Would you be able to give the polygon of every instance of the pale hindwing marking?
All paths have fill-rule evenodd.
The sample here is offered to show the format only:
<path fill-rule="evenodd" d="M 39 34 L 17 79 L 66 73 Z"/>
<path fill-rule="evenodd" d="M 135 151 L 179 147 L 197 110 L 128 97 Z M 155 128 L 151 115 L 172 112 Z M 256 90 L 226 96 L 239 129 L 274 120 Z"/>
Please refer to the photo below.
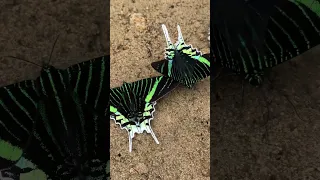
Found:
<path fill-rule="evenodd" d="M 139 122 L 141 123 L 136 123 L 135 125 L 129 124 L 130 120 L 123 115 L 119 112 L 118 111 L 110 116 L 110 119 L 112 119 L 116 122 L 114 123 L 120 125 L 121 130 L 122 129 L 126 129 L 128 131 L 129 141 L 129 152 L 132 152 L 132 139 L 134 138 L 135 134 L 135 133 L 140 134 L 141 134 L 145 131 L 148 133 L 150 133 L 157 144 L 159 144 L 159 142 L 154 133 L 151 127 L 151 119 L 152 121 L 154 117 L 153 115 L 155 111 L 155 108 L 156 102 L 152 102 L 150 103 L 146 103 L 145 106 L 142 118 L 143 119 Z M 123 126 L 123 125 L 127 123 L 128 123 L 127 125 Z"/>
<path fill-rule="evenodd" d="M 167 76 L 171 77 L 175 80 L 184 85 L 190 88 L 197 82 L 203 79 L 209 75 L 204 68 L 199 65 L 200 63 L 210 72 L 209 68 L 207 66 L 206 62 L 202 62 L 198 59 L 203 56 L 201 52 L 195 48 L 193 48 L 191 44 L 187 45 L 184 40 L 182 34 L 179 24 L 177 27 L 178 31 L 178 41 L 174 44 L 172 43 L 167 29 L 163 23 L 162 28 L 167 43 L 167 47 L 165 49 L 165 58 L 168 62 L 161 65 L 167 64 Z M 173 62 L 182 61 L 177 59 L 175 61 L 174 58 L 177 54 L 180 54 L 179 57 L 183 54 L 189 57 L 185 60 L 185 64 L 177 67 L 177 65 L 173 65 Z M 158 65 L 159 73 L 164 73 L 162 67 L 160 70 Z"/>

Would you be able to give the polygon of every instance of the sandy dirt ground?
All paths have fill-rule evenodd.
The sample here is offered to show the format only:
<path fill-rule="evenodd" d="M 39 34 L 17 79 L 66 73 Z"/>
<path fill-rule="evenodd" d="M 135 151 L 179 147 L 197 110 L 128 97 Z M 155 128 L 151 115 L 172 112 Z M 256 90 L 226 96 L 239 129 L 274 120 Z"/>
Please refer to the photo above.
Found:
<path fill-rule="evenodd" d="M 253 180 L 313 180 L 320 179 L 320 120 L 320 45 L 303 54 L 293 59 L 274 68 L 270 76 L 270 82 L 266 81 L 264 85 L 260 88 L 255 88 L 246 83 L 243 84 L 244 90 L 244 96 L 242 96 L 242 84 L 240 79 L 234 76 L 223 76 L 212 83 L 213 91 L 211 111 L 211 153 L 212 179 L 218 180 L 222 179 Z"/>
<path fill-rule="evenodd" d="M 129 154 L 128 143 L 128 135 L 126 130 L 122 130 L 112 121 L 111 126 L 111 178 L 115 180 L 183 180 L 187 179 L 202 180 L 209 179 L 210 173 L 209 167 L 210 163 L 210 128 L 210 77 L 197 84 L 193 91 L 180 86 L 158 102 L 156 106 L 155 117 L 151 124 L 160 144 L 156 144 L 150 134 L 137 134 L 133 140 L 133 152 Z M 207 38 L 209 23 L 209 0 L 194 1 L 188 0 L 184 1 L 172 0 L 149 1 L 133 0 L 112 0 L 111 5 L 111 27 L 110 36 L 111 50 L 111 87 L 116 87 L 121 85 L 123 81 L 131 82 L 150 77 L 161 75 L 151 67 L 151 63 L 164 58 L 165 39 L 160 24 L 166 24 L 172 40 L 177 41 L 177 24 L 180 25 L 185 41 L 205 53 L 209 53 L 209 45 Z"/>

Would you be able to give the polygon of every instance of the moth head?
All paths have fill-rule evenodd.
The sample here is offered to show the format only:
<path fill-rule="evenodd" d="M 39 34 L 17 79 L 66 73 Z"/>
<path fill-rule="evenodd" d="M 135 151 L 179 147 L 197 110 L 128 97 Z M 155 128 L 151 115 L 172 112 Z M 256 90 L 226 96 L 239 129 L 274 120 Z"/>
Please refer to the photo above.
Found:
<path fill-rule="evenodd" d="M 63 93 L 65 92 L 67 87 L 66 84 L 68 83 L 69 79 L 67 78 L 63 78 L 66 74 L 64 70 L 58 69 L 52 66 L 48 66 L 48 67 L 42 69 L 42 70 L 39 77 L 37 79 L 37 83 L 41 88 L 40 95 L 47 96 L 55 96 L 58 94 Z M 54 86 L 53 84 L 54 82 Z"/>
<path fill-rule="evenodd" d="M 43 72 L 48 73 L 55 70 L 56 68 L 50 65 L 44 65 L 42 71 Z"/>
<path fill-rule="evenodd" d="M 49 77 L 53 78 L 54 77 L 60 77 L 60 76 L 63 72 L 63 70 L 55 68 L 55 67 L 48 65 L 42 69 L 40 76 L 40 78 L 44 79 L 48 79 L 49 81 Z"/>

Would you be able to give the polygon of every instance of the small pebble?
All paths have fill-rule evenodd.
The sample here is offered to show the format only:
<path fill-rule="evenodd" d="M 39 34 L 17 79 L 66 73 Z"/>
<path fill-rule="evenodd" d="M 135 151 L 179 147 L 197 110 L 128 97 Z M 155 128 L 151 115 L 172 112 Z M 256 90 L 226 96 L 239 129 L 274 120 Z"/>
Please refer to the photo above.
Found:
<path fill-rule="evenodd" d="M 138 163 L 135 169 L 141 174 L 145 174 L 148 173 L 148 167 L 143 163 Z"/>
<path fill-rule="evenodd" d="M 142 31 L 146 29 L 147 28 L 146 24 L 146 20 L 141 13 L 133 13 L 130 17 L 130 24 L 135 26 L 137 30 Z"/>

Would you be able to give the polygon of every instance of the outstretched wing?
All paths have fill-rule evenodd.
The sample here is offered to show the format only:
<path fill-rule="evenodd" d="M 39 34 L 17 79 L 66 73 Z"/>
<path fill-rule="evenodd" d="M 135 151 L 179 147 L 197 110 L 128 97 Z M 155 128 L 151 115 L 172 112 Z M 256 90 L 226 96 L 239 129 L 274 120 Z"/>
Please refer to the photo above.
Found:
<path fill-rule="evenodd" d="M 178 86 L 178 82 L 177 82 L 170 78 L 162 76 L 153 77 L 144 79 L 123 85 L 125 88 L 118 87 L 110 89 L 110 105 L 109 109 L 112 117 L 116 112 L 122 116 L 126 114 L 131 102 L 136 102 L 138 97 L 140 99 L 145 103 L 149 103 L 154 102 L 161 98 L 174 89 Z M 144 103 L 143 106 L 144 109 Z"/>
<path fill-rule="evenodd" d="M 70 67 L 66 70 L 68 72 L 70 81 L 70 87 L 74 92 L 78 94 L 80 100 L 90 108 L 94 109 L 96 113 L 102 117 L 108 117 L 104 112 L 108 112 L 108 108 L 110 81 L 110 67 L 109 69 L 110 61 L 110 56 L 103 56 L 90 60 L 86 61 Z"/>
<path fill-rule="evenodd" d="M 265 36 L 265 30 L 268 24 L 269 16 L 273 14 L 275 10 L 274 5 L 281 2 L 274 0 L 250 0 L 246 1 L 236 0 L 215 0 L 211 5 L 211 25 L 214 32 L 217 28 L 221 34 L 222 33 L 225 38 L 225 43 L 229 45 L 232 52 L 236 52 L 242 47 L 244 42 L 249 47 L 262 48 Z"/>
<path fill-rule="evenodd" d="M 316 0 L 307 1 L 305 0 L 290 0 L 285 3 L 275 6 L 275 13 L 271 17 L 269 21 L 268 28 L 266 34 L 266 38 L 265 42 L 268 53 L 266 59 L 261 63 L 265 63 L 265 66 L 269 68 L 275 66 L 293 58 L 320 44 L 320 2 Z"/>
<path fill-rule="evenodd" d="M 19 160 L 22 155 L 23 151 L 29 143 L 32 133 L 36 119 L 37 111 L 37 106 L 39 99 L 38 93 L 37 93 L 34 81 L 28 80 L 0 88 L 0 147 L 0 169 L 5 168 L 12 165 Z"/>
<path fill-rule="evenodd" d="M 178 82 L 177 82 L 172 79 L 168 77 L 162 76 L 156 76 L 158 77 L 153 77 L 144 79 L 130 83 L 129 82 L 130 88 L 130 90 L 128 87 L 128 91 L 132 91 L 131 93 L 135 94 L 137 98 L 141 98 L 144 102 L 149 103 L 154 102 L 161 98 L 178 86 Z M 124 96 L 123 94 L 124 92 L 119 88 L 121 87 L 115 87 L 117 88 L 112 88 L 110 91 L 110 109 L 111 113 L 115 113 L 117 108 L 121 107 L 121 109 L 126 109 L 124 106 L 123 102 L 127 102 L 128 104 L 132 101 L 134 101 L 133 99 L 129 99 L 134 97 L 130 96 Z"/>
<path fill-rule="evenodd" d="M 63 176 L 68 177 L 91 177 L 95 179 L 106 179 L 110 176 L 107 164 L 109 161 L 109 121 L 103 118 L 105 115 L 104 113 L 108 106 L 109 86 L 109 57 L 106 56 L 75 65 L 65 71 L 61 71 L 57 74 L 51 74 L 52 82 L 44 82 L 40 85 L 50 85 L 46 89 L 54 88 L 53 92 L 57 91 L 57 97 L 50 93 L 46 93 L 47 97 L 38 96 L 34 81 L 26 81 L 0 89 L 0 125 L 1 129 L 0 134 L 0 143 L 6 147 L 0 149 L 1 165 L 5 164 L 4 169 L 8 165 L 12 165 L 10 170 L 5 172 L 6 173 L 14 169 L 20 171 L 24 175 L 33 176 L 29 173 L 37 174 L 37 170 L 42 171 L 51 178 L 56 179 Z M 63 89 L 56 89 L 62 85 Z M 72 90 L 69 92 L 63 92 L 67 90 Z M 29 169 L 31 164 L 33 168 Z M 29 139 L 30 143 L 26 143 Z"/>
<path fill-rule="evenodd" d="M 177 82 L 170 78 L 163 76 L 156 76 L 158 77 L 153 77 L 140 80 L 132 83 L 132 87 L 134 92 L 144 99 L 147 103 L 153 102 L 158 100 L 167 94 L 178 86 L 178 82 Z"/>
<path fill-rule="evenodd" d="M 47 174 L 50 178 L 55 179 L 64 178 L 68 179 L 84 177 L 98 179 L 106 179 L 108 175 L 106 171 L 107 164 L 109 160 L 109 121 L 97 115 L 85 105 L 81 101 L 77 94 L 72 91 L 70 92 L 62 93 L 58 96 L 50 97 L 43 99 L 39 102 L 39 108 L 40 118 L 36 125 L 30 145 L 24 152 L 23 156 Z"/>
<path fill-rule="evenodd" d="M 210 76 L 210 58 L 207 58 L 199 55 L 199 56 L 188 57 L 189 59 L 190 57 L 193 62 L 194 60 L 194 66 L 192 66 L 192 72 L 190 73 L 186 73 L 188 74 L 187 78 L 181 76 L 182 72 L 181 70 L 178 70 L 179 68 L 178 64 L 174 64 L 173 61 L 163 60 L 157 61 L 152 63 L 151 66 L 157 71 L 167 77 L 170 77 L 179 82 L 187 86 L 187 87 L 191 87 L 197 82 L 209 76 Z M 189 68 L 184 68 L 187 69 Z"/>

